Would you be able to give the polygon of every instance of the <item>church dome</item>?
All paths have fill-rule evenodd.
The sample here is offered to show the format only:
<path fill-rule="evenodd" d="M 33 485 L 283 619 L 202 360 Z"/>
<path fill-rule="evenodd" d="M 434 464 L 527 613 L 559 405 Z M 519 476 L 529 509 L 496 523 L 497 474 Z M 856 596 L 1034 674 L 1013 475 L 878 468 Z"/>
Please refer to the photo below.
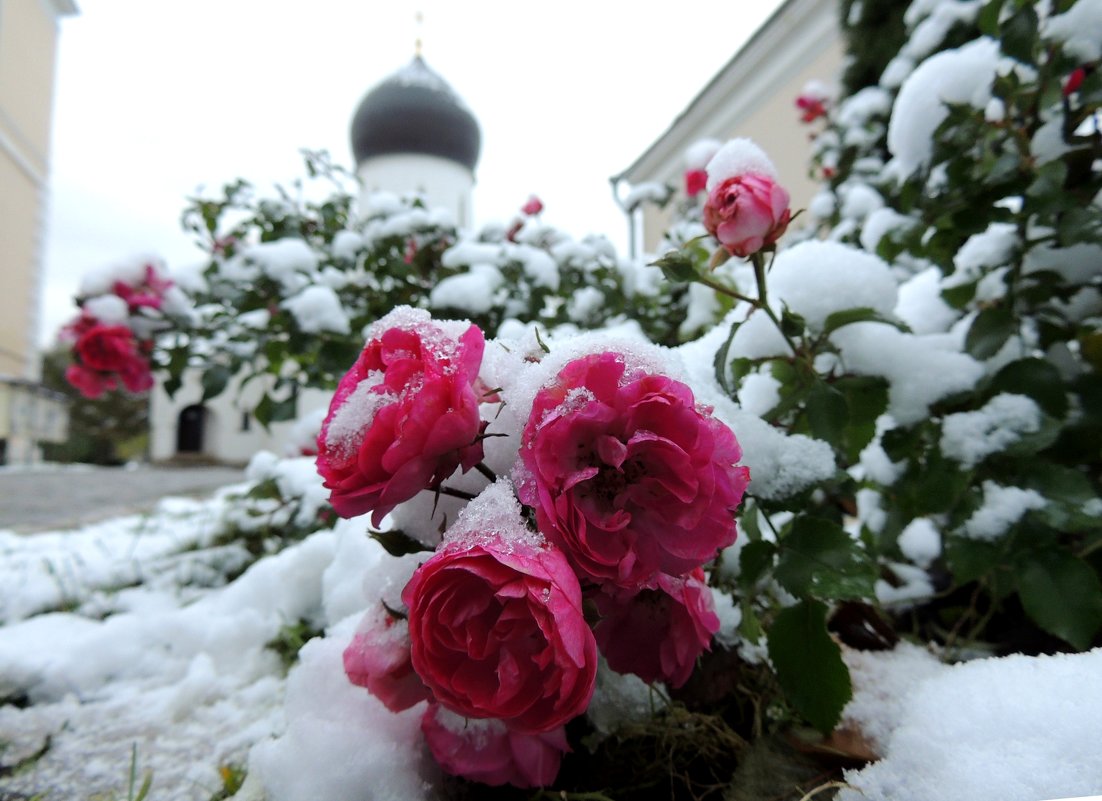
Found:
<path fill-rule="evenodd" d="M 473 172 L 480 154 L 481 136 L 477 120 L 452 88 L 417 55 L 411 62 L 375 87 L 362 100 L 354 116 L 351 129 L 351 143 L 357 166 L 372 157 L 395 154 L 426 154 L 450 160 L 464 166 Z"/>

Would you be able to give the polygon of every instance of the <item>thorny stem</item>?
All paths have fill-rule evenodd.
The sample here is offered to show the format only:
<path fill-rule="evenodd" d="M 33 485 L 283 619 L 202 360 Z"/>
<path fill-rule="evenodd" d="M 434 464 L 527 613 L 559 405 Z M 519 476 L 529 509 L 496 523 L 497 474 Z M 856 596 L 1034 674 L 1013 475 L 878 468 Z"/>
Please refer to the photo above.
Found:
<path fill-rule="evenodd" d="M 498 477 L 491 468 L 489 468 L 484 462 L 480 462 L 475 465 L 475 469 L 484 476 L 492 483 L 496 482 Z"/>
<path fill-rule="evenodd" d="M 444 495 L 470 501 L 474 499 L 477 495 L 450 487 L 440 486 L 430 489 L 440 495 Z"/>

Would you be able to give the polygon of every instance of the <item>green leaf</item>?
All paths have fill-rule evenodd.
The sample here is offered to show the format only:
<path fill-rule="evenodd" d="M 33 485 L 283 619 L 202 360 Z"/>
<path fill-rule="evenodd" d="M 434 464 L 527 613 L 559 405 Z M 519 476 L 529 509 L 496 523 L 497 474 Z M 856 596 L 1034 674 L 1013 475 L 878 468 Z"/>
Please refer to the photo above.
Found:
<path fill-rule="evenodd" d="M 1033 55 L 1033 46 L 1038 40 L 1037 32 L 1038 28 L 1038 16 L 1033 4 L 1019 4 L 1015 12 L 1007 16 L 1000 25 L 1000 46 L 1003 53 L 1026 64 L 1032 64 L 1034 60 Z"/>
<path fill-rule="evenodd" d="M 823 733 L 829 733 L 839 721 L 843 708 L 852 696 L 852 684 L 839 647 L 828 633 L 826 626 L 827 606 L 819 601 L 805 600 L 780 612 L 768 632 L 768 652 L 781 686 L 794 709 Z"/>
<path fill-rule="evenodd" d="M 795 338 L 801 336 L 806 329 L 806 321 L 802 316 L 790 310 L 785 306 L 782 312 L 781 319 L 781 330 L 784 335 L 790 338 Z"/>
<path fill-rule="evenodd" d="M 791 530 L 780 542 L 780 558 L 774 573 L 776 579 L 787 591 L 799 597 L 812 596 L 825 599 L 860 599 L 873 597 L 877 573 L 875 565 L 863 548 L 837 524 L 830 521 L 805 515 L 795 519 Z"/>
<path fill-rule="evenodd" d="M 203 391 L 202 398 L 203 402 L 222 393 L 225 389 L 231 377 L 231 372 L 227 367 L 220 365 L 213 365 L 206 370 L 202 376 L 201 383 Z"/>
<path fill-rule="evenodd" d="M 1009 363 L 994 376 L 988 388 L 988 394 L 992 396 L 1001 393 L 1010 393 L 1028 396 L 1038 404 L 1044 412 L 1055 418 L 1063 418 L 1068 412 L 1067 389 L 1060 373 L 1050 362 L 1037 358 L 1028 358 Z"/>
<path fill-rule="evenodd" d="M 685 283 L 694 281 L 697 276 L 696 266 L 691 257 L 680 251 L 671 251 L 655 261 L 650 263 L 650 266 L 656 266 L 660 268 L 668 281 Z"/>
<path fill-rule="evenodd" d="M 980 31 L 984 34 L 993 38 L 998 38 L 998 22 L 1000 12 L 1005 0 L 991 0 L 980 12 L 977 18 L 977 24 Z"/>
<path fill-rule="evenodd" d="M 975 358 L 983 360 L 994 356 L 1011 336 L 1017 332 L 1017 322 L 1009 309 L 1002 307 L 991 307 L 981 311 L 973 321 L 965 340 L 966 351 Z"/>
<path fill-rule="evenodd" d="M 744 590 L 749 591 L 753 589 L 757 582 L 772 565 L 776 550 L 776 546 L 771 542 L 761 540 L 748 543 L 739 551 L 739 573 L 738 580 L 739 584 Z"/>
<path fill-rule="evenodd" d="M 964 584 L 977 580 L 995 570 L 1001 559 L 1001 550 L 996 544 L 958 536 L 946 537 L 946 557 L 953 575 L 958 583 Z"/>
<path fill-rule="evenodd" d="M 877 418 L 886 410 L 889 398 L 888 385 L 883 378 L 868 376 L 845 376 L 835 382 L 834 387 L 844 394 L 848 410 L 848 422 L 846 426 L 844 439 L 847 458 L 854 463 L 859 457 L 860 453 L 875 436 Z"/>
<path fill-rule="evenodd" d="M 837 447 L 841 447 L 849 414 L 845 396 L 840 392 L 824 382 L 818 382 L 811 390 L 807 397 L 805 409 L 810 430 L 813 436 L 826 441 Z"/>
<path fill-rule="evenodd" d="M 370 537 L 379 543 L 390 555 L 398 557 L 409 554 L 433 550 L 402 531 L 394 529 L 385 531 L 370 531 Z"/>
<path fill-rule="evenodd" d="M 829 334 L 838 329 L 854 323 L 870 321 L 885 323 L 904 331 L 909 331 L 908 327 L 900 321 L 891 319 L 882 315 L 874 309 L 866 307 L 859 307 L 835 312 L 829 315 L 824 321 L 823 334 Z"/>
<path fill-rule="evenodd" d="M 1085 650 L 1090 647 L 1094 636 L 1102 625 L 1102 586 L 1097 575 L 1087 563 L 1066 552 L 1055 550 L 1031 553 L 1030 558 L 1018 566 L 1018 586 L 1022 604 L 1027 614 L 1044 630 L 1066 641 L 1079 650 Z"/>
<path fill-rule="evenodd" d="M 717 351 L 714 359 L 713 366 L 714 372 L 717 382 L 728 396 L 734 397 L 735 393 L 735 389 L 729 383 L 727 379 L 727 361 L 730 348 L 736 333 L 741 324 L 737 320 L 731 324 L 730 331 L 722 346 Z M 735 383 L 737 386 L 737 379 Z"/>

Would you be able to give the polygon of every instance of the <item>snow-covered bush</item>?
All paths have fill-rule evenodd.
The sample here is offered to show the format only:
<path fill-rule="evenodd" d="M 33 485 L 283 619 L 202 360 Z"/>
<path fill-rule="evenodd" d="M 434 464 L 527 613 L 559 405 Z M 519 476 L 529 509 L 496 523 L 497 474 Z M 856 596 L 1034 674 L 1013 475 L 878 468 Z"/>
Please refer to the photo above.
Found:
<path fill-rule="evenodd" d="M 224 201 L 197 201 L 191 217 L 212 246 L 213 260 L 193 289 L 197 316 L 167 337 L 158 357 L 174 379 L 187 365 L 202 367 L 212 395 L 240 368 L 273 373 L 287 383 L 339 387 L 319 437 L 318 465 L 348 544 L 369 556 L 332 566 L 342 601 L 327 611 L 327 635 L 308 645 L 289 683 L 286 730 L 253 750 L 250 783 L 272 798 L 465 796 L 485 792 L 466 781 L 548 787 L 580 797 L 688 797 L 735 782 L 754 759 L 741 742 L 810 725 L 830 740 L 808 748 L 861 759 L 884 752 L 884 730 L 830 735 L 863 716 L 847 706 L 866 656 L 909 637 L 950 661 L 976 655 L 1086 650 L 1099 644 L 1102 627 L 1102 194 L 1100 0 L 915 0 L 902 18 L 909 36 L 876 83 L 834 100 L 818 92 L 801 106 L 817 127 L 816 170 L 826 181 L 803 232 L 787 230 L 794 216 L 767 156 L 746 140 L 703 144 L 690 155 L 679 219 L 654 267 L 623 263 L 599 240 L 572 242 L 544 226 L 533 203 L 510 229 L 463 233 L 413 200 L 376 196 L 361 223 L 350 219 L 347 193 L 320 205 L 247 201 L 231 186 Z M 890 767 L 848 778 L 870 798 L 888 798 L 894 780 Z M 265 421 L 290 412 L 268 397 L 256 412 Z M 304 492 L 295 519 L 307 526 L 315 495 Z M 673 297 L 664 314 L 639 300 Z M 366 512 L 381 529 L 368 542 Z"/>

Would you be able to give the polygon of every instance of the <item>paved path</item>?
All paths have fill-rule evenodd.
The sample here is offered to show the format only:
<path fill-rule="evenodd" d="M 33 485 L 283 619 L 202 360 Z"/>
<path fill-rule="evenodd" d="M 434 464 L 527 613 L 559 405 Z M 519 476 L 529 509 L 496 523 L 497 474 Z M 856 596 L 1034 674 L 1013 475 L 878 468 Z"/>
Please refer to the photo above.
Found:
<path fill-rule="evenodd" d="M 242 469 L 219 467 L 161 467 L 115 468 L 84 466 L 51 466 L 25 470 L 0 469 L 0 528 L 26 533 L 36 531 L 71 528 L 112 517 L 146 511 L 152 508 L 160 498 L 172 495 L 199 496 L 206 495 L 223 486 L 244 481 Z"/>

